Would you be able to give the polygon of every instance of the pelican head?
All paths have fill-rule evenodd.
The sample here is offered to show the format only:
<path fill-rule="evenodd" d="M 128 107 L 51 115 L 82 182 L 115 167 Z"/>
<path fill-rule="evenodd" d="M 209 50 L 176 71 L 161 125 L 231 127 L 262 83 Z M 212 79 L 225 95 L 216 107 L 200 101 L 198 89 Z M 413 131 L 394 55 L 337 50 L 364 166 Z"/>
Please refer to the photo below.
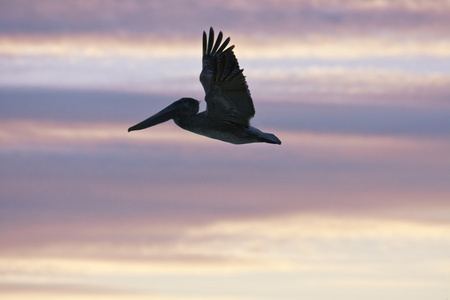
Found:
<path fill-rule="evenodd" d="M 171 119 L 178 118 L 184 118 L 195 115 L 199 110 L 199 101 L 191 98 L 181 98 L 180 100 L 176 101 L 164 109 L 154 115 L 143 121 L 129 128 L 128 132 L 147 128 L 167 121 Z"/>

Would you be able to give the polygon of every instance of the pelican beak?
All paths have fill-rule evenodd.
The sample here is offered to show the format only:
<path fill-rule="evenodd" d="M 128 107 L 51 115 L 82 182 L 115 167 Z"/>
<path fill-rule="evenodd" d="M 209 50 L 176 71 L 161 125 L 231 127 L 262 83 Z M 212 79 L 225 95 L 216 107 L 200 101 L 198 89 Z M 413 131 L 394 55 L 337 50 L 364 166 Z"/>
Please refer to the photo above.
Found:
<path fill-rule="evenodd" d="M 137 130 L 141 130 L 150 127 L 167 121 L 174 118 L 175 117 L 180 113 L 182 112 L 183 105 L 181 104 L 177 101 L 154 115 L 143 121 L 133 126 L 128 129 L 128 132 Z"/>

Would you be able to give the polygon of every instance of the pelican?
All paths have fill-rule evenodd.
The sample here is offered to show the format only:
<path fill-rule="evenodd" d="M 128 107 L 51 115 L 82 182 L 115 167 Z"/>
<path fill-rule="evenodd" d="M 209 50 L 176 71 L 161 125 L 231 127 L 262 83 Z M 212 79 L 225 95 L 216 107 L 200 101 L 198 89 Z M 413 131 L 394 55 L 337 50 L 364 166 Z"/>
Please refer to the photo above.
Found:
<path fill-rule="evenodd" d="M 199 114 L 199 101 L 192 98 L 182 98 L 149 118 L 129 128 L 128 132 L 147 128 L 167 121 L 171 119 L 181 128 L 203 136 L 234 144 L 243 144 L 261 142 L 276 144 L 282 143 L 274 134 L 263 132 L 256 128 L 251 126 L 249 121 L 254 116 L 255 111 L 249 89 L 243 73 L 233 52 L 234 46 L 227 47 L 230 41 L 229 37 L 222 43 L 223 35 L 220 31 L 214 43 L 214 31 L 211 26 L 208 39 L 205 30 L 203 34 L 203 54 L 202 63 L 203 67 L 200 76 L 200 80 L 205 92 L 206 110 Z"/>

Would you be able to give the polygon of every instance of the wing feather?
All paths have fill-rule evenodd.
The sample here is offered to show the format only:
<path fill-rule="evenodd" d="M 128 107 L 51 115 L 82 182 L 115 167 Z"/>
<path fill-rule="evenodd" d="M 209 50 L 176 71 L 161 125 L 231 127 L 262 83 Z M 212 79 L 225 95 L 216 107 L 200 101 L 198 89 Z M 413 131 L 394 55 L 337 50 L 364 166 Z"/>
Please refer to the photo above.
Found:
<path fill-rule="evenodd" d="M 200 75 L 200 79 L 206 94 L 205 99 L 207 103 L 207 116 L 216 120 L 229 123 L 237 123 L 245 126 L 249 126 L 249 120 L 254 116 L 255 112 L 252 99 L 245 78 L 236 58 L 233 51 L 235 45 L 226 48 L 230 41 L 229 37 L 220 45 L 223 38 L 222 32 L 219 32 L 216 42 L 214 44 L 214 32 L 211 26 L 208 39 L 205 32 L 203 32 L 203 68 Z"/>
<path fill-rule="evenodd" d="M 214 48 L 212 49 L 212 53 L 215 53 L 218 49 L 221 43 L 223 36 L 222 32 L 219 32 L 219 34 L 216 41 L 214 45 Z"/>
<path fill-rule="evenodd" d="M 214 32 L 212 27 L 211 26 L 209 34 L 208 47 L 207 54 L 210 55 L 211 53 L 212 48 L 214 40 Z"/>

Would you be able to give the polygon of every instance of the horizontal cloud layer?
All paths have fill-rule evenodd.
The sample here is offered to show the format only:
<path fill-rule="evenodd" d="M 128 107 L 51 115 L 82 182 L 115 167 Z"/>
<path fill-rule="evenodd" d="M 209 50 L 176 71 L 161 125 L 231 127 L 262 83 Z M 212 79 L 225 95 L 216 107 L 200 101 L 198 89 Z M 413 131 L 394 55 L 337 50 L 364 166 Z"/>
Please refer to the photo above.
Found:
<path fill-rule="evenodd" d="M 0 30 L 5 33 L 50 33 L 107 32 L 117 34 L 141 34 L 156 33 L 165 35 L 182 33 L 191 35 L 211 24 L 237 33 L 246 27 L 246 35 L 257 34 L 278 34 L 282 32 L 299 35 L 323 32 L 338 34 L 346 31 L 368 33 L 388 31 L 409 32 L 419 36 L 427 32 L 432 32 L 434 36 L 446 36 L 445 31 L 448 26 L 450 9 L 446 0 L 428 2 L 418 1 L 366 1 L 362 3 L 358 1 L 248 1 L 244 4 L 239 1 L 211 1 L 206 4 L 202 1 L 138 1 L 134 0 L 120 1 L 68 1 L 62 2 L 48 0 L 35 3 L 16 1 L 2 5 Z"/>

